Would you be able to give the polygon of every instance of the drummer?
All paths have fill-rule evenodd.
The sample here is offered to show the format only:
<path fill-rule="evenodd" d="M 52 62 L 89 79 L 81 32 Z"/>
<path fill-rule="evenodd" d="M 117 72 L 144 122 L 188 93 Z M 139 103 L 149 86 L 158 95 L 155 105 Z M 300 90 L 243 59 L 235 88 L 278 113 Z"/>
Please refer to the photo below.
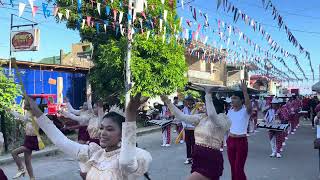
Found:
<path fill-rule="evenodd" d="M 280 149 L 282 144 L 281 139 L 281 132 L 270 130 L 269 129 L 268 135 L 269 133 L 269 138 L 272 152 L 270 155 L 270 157 L 274 157 L 281 158 Z M 266 123 L 268 123 L 273 124 L 278 123 L 278 117 L 277 112 L 279 108 L 279 101 L 277 98 L 273 98 L 271 102 L 271 107 L 266 113 L 264 119 Z"/>

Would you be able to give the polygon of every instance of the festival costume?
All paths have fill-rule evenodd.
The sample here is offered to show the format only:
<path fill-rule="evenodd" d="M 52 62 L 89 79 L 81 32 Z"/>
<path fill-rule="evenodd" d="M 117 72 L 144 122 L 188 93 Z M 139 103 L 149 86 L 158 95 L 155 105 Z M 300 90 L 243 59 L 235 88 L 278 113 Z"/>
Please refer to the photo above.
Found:
<path fill-rule="evenodd" d="M 31 115 L 29 112 L 26 112 L 26 114 L 24 116 L 19 113 L 15 111 L 12 111 L 11 113 L 15 118 L 16 119 L 25 123 L 25 135 L 24 142 L 22 146 L 26 147 L 27 148 L 32 151 L 34 150 L 37 151 L 39 150 L 38 139 L 38 138 L 36 135 L 35 130 L 32 124 Z"/>
<path fill-rule="evenodd" d="M 281 136 L 282 132 L 275 131 L 271 130 L 268 130 L 269 137 L 272 153 L 270 156 L 274 156 L 273 157 L 277 155 L 277 153 L 280 154 L 280 150 L 282 146 L 282 141 Z M 272 108 L 273 109 L 269 109 L 266 114 L 264 120 L 265 118 L 266 123 L 276 123 L 277 110 Z"/>
<path fill-rule="evenodd" d="M 228 157 L 230 164 L 231 168 L 232 180 L 245 180 L 247 179 L 244 171 L 244 168 L 248 153 L 248 144 L 247 137 L 241 135 L 245 135 L 249 121 L 250 115 L 249 115 L 245 106 L 244 106 L 238 111 L 234 111 L 234 109 L 230 109 L 227 114 L 232 123 L 230 130 L 230 133 L 235 135 L 239 135 L 241 137 L 234 137 L 230 136 L 227 140 L 227 149 Z"/>
<path fill-rule="evenodd" d="M 206 94 L 205 97 L 208 116 L 201 114 L 190 115 L 186 115 L 182 112 L 176 107 L 168 100 L 166 102 L 169 108 L 178 120 L 183 120 L 187 122 L 192 123 L 196 126 L 194 133 L 195 140 L 195 144 L 193 148 L 192 157 L 193 160 L 191 173 L 197 172 L 210 179 L 217 180 L 222 175 L 223 171 L 223 157 L 219 149 L 223 140 L 225 132 L 228 130 L 231 125 L 230 121 L 224 113 L 217 114 L 212 101 L 212 97 L 210 94 Z"/>
<path fill-rule="evenodd" d="M 150 153 L 142 149 L 136 147 L 136 122 L 124 122 L 122 126 L 122 135 L 121 148 L 110 152 L 107 152 L 101 147 L 95 143 L 91 143 L 88 145 L 81 144 L 74 142 L 63 135 L 49 119 L 44 114 L 37 119 L 37 122 L 53 143 L 64 152 L 70 155 L 85 164 L 85 172 L 87 173 L 86 180 L 136 180 L 145 173 L 146 173 L 152 160 Z"/>

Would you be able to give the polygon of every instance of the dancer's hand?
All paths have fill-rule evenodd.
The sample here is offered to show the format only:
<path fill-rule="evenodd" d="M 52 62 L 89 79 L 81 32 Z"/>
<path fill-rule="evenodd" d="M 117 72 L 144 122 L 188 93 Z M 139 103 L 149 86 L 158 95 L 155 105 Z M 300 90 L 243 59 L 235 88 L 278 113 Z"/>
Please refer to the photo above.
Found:
<path fill-rule="evenodd" d="M 136 121 L 136 116 L 138 108 L 149 99 L 146 97 L 142 97 L 141 94 L 137 94 L 136 96 L 132 97 L 131 98 L 125 111 L 126 116 L 126 120 L 130 122 L 131 121 Z"/>

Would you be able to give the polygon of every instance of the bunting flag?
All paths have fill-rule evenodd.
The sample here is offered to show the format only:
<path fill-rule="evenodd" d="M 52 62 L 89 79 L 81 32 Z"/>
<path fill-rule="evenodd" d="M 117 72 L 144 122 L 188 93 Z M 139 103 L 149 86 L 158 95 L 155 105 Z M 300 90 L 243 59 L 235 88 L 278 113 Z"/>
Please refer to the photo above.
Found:
<path fill-rule="evenodd" d="M 181 6 L 183 10 L 184 8 L 184 0 L 181 0 Z"/>
<path fill-rule="evenodd" d="M 123 12 L 119 11 L 119 23 L 123 22 L 122 21 L 123 16 Z M 120 27 L 120 29 L 121 29 L 121 28 Z"/>
<path fill-rule="evenodd" d="M 105 12 L 107 16 L 110 15 L 110 6 L 106 6 L 105 8 Z"/>
<path fill-rule="evenodd" d="M 161 0 L 161 2 L 164 6 L 165 1 L 166 0 Z"/>
<path fill-rule="evenodd" d="M 33 10 L 34 5 L 34 1 L 33 3 L 34 0 L 28 0 L 29 3 L 32 10 Z"/>
<path fill-rule="evenodd" d="M 143 12 L 144 8 L 144 1 L 147 1 L 145 0 L 135 0 L 135 5 L 134 10 L 135 8 L 136 12 L 141 13 L 139 12 Z"/>
<path fill-rule="evenodd" d="M 147 34 L 147 40 L 148 40 L 150 35 L 150 31 L 148 29 Z"/>
<path fill-rule="evenodd" d="M 168 11 L 166 10 L 164 10 L 164 14 L 163 18 L 166 23 L 167 20 L 167 15 Z"/>
<path fill-rule="evenodd" d="M 97 10 L 99 15 L 101 15 L 101 10 L 100 9 L 101 3 L 97 3 Z"/>
<path fill-rule="evenodd" d="M 26 4 L 20 2 L 19 5 L 19 17 L 21 17 L 24 11 Z"/>
<path fill-rule="evenodd" d="M 32 13 L 33 18 L 34 18 L 37 11 L 38 10 L 38 6 L 33 6 Z"/>
<path fill-rule="evenodd" d="M 53 13 L 54 17 L 56 17 L 59 9 L 60 8 L 55 5 L 54 6 Z"/>
<path fill-rule="evenodd" d="M 117 10 L 115 9 L 113 9 L 113 16 L 114 22 L 116 22 L 117 16 Z"/>
<path fill-rule="evenodd" d="M 107 31 L 107 24 L 104 24 L 104 30 L 106 34 Z"/>
<path fill-rule="evenodd" d="M 66 19 L 68 20 L 69 19 L 70 11 L 71 10 L 66 9 Z"/>
<path fill-rule="evenodd" d="M 42 3 L 43 13 L 45 18 L 46 18 L 50 16 L 50 11 L 48 9 L 48 4 L 46 3 Z"/>
<path fill-rule="evenodd" d="M 159 27 L 161 33 L 162 31 L 162 21 L 164 20 L 160 19 L 159 22 Z"/>
<path fill-rule="evenodd" d="M 90 26 L 91 24 L 91 16 L 87 16 L 86 20 L 87 22 L 87 26 Z"/>
<path fill-rule="evenodd" d="M 58 15 L 60 21 L 61 21 L 63 14 L 59 12 Z"/>
<path fill-rule="evenodd" d="M 180 17 L 179 27 L 181 28 L 182 27 L 183 17 Z"/>
<path fill-rule="evenodd" d="M 81 29 L 83 29 L 85 25 L 86 20 L 84 19 L 82 19 L 82 25 Z"/>
<path fill-rule="evenodd" d="M 83 0 L 77 0 L 77 9 L 78 13 L 81 13 L 82 1 Z"/>

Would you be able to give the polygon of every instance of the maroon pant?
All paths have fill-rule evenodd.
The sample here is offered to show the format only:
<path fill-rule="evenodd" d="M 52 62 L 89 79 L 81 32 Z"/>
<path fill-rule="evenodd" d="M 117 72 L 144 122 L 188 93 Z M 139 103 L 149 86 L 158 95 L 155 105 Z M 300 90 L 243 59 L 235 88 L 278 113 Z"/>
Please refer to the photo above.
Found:
<path fill-rule="evenodd" d="M 247 137 L 236 137 L 238 138 L 232 137 L 228 137 L 227 142 L 227 152 L 230 165 L 231 166 L 232 180 L 245 180 L 247 179 L 244 171 L 245 163 L 247 158 L 248 152 L 248 144 Z"/>
<path fill-rule="evenodd" d="M 194 130 L 189 130 L 185 129 L 185 138 L 186 146 L 187 154 L 187 158 L 192 158 L 192 154 L 193 146 L 195 145 Z"/>
<path fill-rule="evenodd" d="M 8 180 L 6 175 L 4 173 L 2 169 L 0 167 L 0 180 Z"/>

